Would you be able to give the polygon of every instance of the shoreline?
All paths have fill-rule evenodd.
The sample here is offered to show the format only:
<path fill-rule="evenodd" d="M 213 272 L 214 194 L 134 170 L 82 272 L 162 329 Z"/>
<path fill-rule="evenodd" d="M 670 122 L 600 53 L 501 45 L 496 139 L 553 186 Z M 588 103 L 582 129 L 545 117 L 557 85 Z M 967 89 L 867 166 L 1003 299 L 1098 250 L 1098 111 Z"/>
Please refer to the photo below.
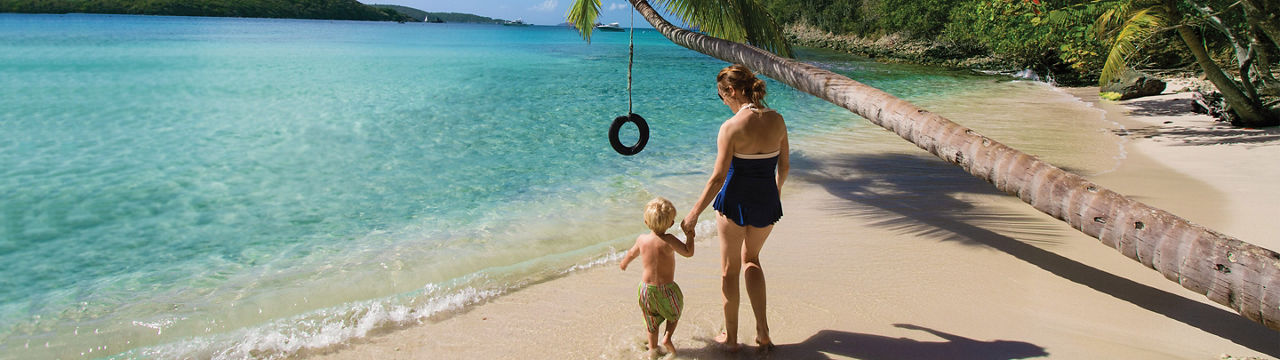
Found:
<path fill-rule="evenodd" d="M 785 27 L 784 32 L 786 37 L 796 45 L 833 51 L 870 58 L 882 62 L 935 66 L 954 69 L 966 69 L 986 71 L 1021 71 L 1007 61 L 979 49 L 932 41 L 908 39 L 897 34 L 876 38 L 866 38 L 854 35 L 838 35 L 803 24 L 793 24 Z"/>
<path fill-rule="evenodd" d="M 853 178 L 871 176 L 882 182 L 904 181 L 901 174 L 865 163 L 908 165 L 937 161 L 919 152 L 870 156 L 863 154 L 829 154 L 813 163 L 834 164 L 794 170 L 784 201 L 788 213 L 776 228 L 762 260 L 769 280 L 769 312 L 777 358 L 947 358 L 962 354 L 1008 358 L 1041 357 L 1054 358 L 1205 359 L 1226 356 L 1280 358 L 1280 335 L 1196 294 L 1045 215 L 957 169 L 939 179 L 956 179 L 933 191 L 905 195 L 878 192 Z M 510 292 L 444 319 L 378 334 L 341 347 L 308 354 L 323 359 L 458 357 L 463 358 L 637 358 L 644 353 L 643 323 L 634 312 L 635 271 L 620 272 L 612 262 Z M 1212 141 L 1213 131 L 1184 133 L 1214 125 L 1205 115 L 1156 110 L 1176 105 L 1177 94 L 1110 103 L 1096 99 L 1097 88 L 1063 89 L 1107 114 L 1130 139 L 1122 165 L 1115 171 L 1096 176 L 1098 183 L 1247 241 L 1262 241 L 1252 232 L 1275 233 L 1277 225 L 1257 226 L 1279 195 L 1223 191 L 1247 179 L 1208 171 L 1232 170 L 1236 162 L 1215 161 L 1220 156 L 1240 155 L 1238 162 L 1274 159 L 1280 148 L 1275 130 L 1248 134 L 1247 141 L 1221 146 L 1178 146 L 1176 141 Z M 721 331 L 718 268 L 715 239 L 700 238 L 701 255 L 678 260 L 677 281 L 685 291 L 686 310 L 674 340 L 682 358 L 754 358 L 754 345 L 735 355 L 721 353 L 710 340 Z M 740 343 L 751 344 L 754 324 L 746 299 L 741 308 Z M 712 233 L 706 212 L 698 233 Z M 1274 166 L 1263 174 L 1280 174 L 1280 166 Z M 1207 149 L 1210 154 L 1194 155 L 1195 149 Z"/>

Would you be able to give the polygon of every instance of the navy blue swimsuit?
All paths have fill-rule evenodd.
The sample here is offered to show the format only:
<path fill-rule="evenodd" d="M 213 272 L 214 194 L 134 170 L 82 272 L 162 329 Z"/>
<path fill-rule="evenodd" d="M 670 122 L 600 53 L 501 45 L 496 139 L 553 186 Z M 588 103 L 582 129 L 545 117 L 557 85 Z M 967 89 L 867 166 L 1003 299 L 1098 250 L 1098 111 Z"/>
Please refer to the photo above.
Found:
<path fill-rule="evenodd" d="M 779 153 L 756 155 L 735 154 L 727 173 L 723 187 L 714 199 L 713 208 L 740 226 L 767 227 L 777 222 L 783 214 L 775 178 Z"/>

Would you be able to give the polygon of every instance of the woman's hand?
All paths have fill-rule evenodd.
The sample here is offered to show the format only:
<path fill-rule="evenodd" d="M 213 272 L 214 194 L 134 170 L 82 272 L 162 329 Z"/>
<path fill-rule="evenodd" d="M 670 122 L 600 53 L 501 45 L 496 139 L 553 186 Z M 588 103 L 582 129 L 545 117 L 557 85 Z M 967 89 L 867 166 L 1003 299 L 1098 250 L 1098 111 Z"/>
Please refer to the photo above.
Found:
<path fill-rule="evenodd" d="M 691 236 L 695 234 L 695 228 L 698 220 L 697 214 L 689 214 L 681 223 L 681 229 L 685 232 L 687 236 Z"/>

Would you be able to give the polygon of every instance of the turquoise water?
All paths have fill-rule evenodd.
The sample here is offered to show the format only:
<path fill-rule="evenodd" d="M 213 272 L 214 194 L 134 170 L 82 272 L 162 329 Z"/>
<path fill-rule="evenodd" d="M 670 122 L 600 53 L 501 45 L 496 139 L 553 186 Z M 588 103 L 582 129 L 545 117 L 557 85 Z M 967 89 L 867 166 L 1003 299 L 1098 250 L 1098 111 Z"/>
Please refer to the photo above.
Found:
<path fill-rule="evenodd" d="M 729 111 L 717 99 L 711 82 L 724 63 L 673 45 L 651 30 L 636 33 L 635 111 L 648 119 L 653 135 L 645 152 L 629 158 L 613 153 L 605 136 L 609 120 L 626 112 L 626 34 L 599 33 L 589 45 L 564 28 L 141 16 L 0 14 L 0 307 L 0 358 L 276 357 L 350 341 L 378 329 L 430 320 L 520 286 L 608 260 L 643 228 L 638 209 L 653 196 L 671 197 L 682 211 L 704 181 L 714 152 L 714 133 Z M 801 57 L 916 101 L 941 103 L 978 92 L 1045 91 L 1044 87 L 973 74 L 870 63 L 838 55 L 807 51 Z M 819 136 L 835 132 L 871 132 L 872 126 L 833 106 L 770 81 L 769 103 L 787 114 L 796 153 L 831 146 Z"/>

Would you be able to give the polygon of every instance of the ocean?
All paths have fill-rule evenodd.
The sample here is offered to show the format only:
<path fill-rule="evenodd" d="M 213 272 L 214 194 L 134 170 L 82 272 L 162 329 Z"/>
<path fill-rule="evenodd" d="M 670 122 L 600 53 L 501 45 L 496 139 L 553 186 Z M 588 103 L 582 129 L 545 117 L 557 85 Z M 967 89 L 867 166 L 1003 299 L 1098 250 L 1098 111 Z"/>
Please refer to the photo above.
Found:
<path fill-rule="evenodd" d="M 719 123 L 732 114 L 718 99 L 712 83 L 723 62 L 677 46 L 649 28 L 635 32 L 634 111 L 647 119 L 652 135 L 643 153 L 627 157 L 613 152 L 606 135 L 612 118 L 627 113 L 627 34 L 598 32 L 588 44 L 575 31 L 562 27 L 107 15 L 0 15 L 0 359 L 183 358 L 277 358 L 346 343 L 395 327 L 434 321 L 524 286 L 613 261 L 644 228 L 640 215 L 643 204 L 657 195 L 674 200 L 682 217 L 709 174 Z M 934 110 L 1005 143 L 1086 175 L 1109 171 L 1123 155 L 1115 141 L 1092 134 L 1105 131 L 1100 113 L 1089 120 L 1043 113 L 1051 106 L 1089 114 L 1088 106 L 1047 85 L 1004 76 L 877 62 L 813 49 L 800 49 L 798 59 L 847 75 Z M 912 146 L 845 110 L 770 80 L 767 102 L 788 118 L 793 156 L 843 149 L 911 151 Z M 624 142 L 633 142 L 637 131 L 624 128 Z"/>

